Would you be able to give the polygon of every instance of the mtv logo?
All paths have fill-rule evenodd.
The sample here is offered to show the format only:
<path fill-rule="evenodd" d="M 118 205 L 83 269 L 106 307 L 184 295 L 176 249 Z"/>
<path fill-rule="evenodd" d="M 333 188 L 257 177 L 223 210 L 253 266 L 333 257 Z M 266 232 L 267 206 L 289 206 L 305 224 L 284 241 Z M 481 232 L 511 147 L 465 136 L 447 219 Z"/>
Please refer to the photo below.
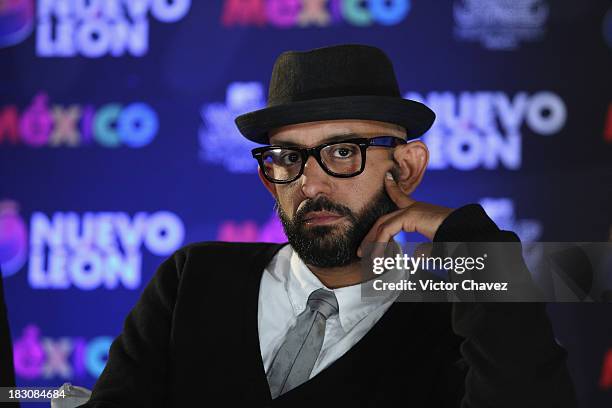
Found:
<path fill-rule="evenodd" d="M 522 41 L 533 41 L 541 39 L 546 22 L 549 16 L 549 5 L 543 0 L 456 0 L 454 5 L 455 35 L 459 40 L 475 40 L 481 42 L 487 49 L 516 49 Z"/>
<path fill-rule="evenodd" d="M 228 85 L 226 92 L 226 101 L 209 103 L 203 105 L 200 112 L 202 121 L 199 131 L 200 150 L 199 155 L 203 161 L 215 164 L 222 164 L 230 173 L 255 173 L 257 168 L 257 163 L 252 157 L 250 150 L 258 145 L 243 137 L 238 130 L 234 122 L 236 117 L 246 112 L 262 109 L 265 105 L 263 84 L 256 82 L 235 82 Z"/>

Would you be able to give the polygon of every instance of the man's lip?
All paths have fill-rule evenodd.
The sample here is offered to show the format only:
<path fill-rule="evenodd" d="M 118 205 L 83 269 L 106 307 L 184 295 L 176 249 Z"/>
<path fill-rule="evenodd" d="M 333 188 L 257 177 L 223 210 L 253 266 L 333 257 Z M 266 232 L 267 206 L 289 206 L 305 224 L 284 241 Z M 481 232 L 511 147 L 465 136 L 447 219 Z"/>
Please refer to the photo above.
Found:
<path fill-rule="evenodd" d="M 317 211 L 315 212 L 309 212 L 304 218 L 306 221 L 310 219 L 324 217 L 341 217 L 341 215 L 336 213 L 333 213 L 325 211 Z"/>
<path fill-rule="evenodd" d="M 304 220 L 305 223 L 322 223 L 331 222 L 343 217 L 343 215 L 327 212 L 314 212 L 307 215 Z"/>

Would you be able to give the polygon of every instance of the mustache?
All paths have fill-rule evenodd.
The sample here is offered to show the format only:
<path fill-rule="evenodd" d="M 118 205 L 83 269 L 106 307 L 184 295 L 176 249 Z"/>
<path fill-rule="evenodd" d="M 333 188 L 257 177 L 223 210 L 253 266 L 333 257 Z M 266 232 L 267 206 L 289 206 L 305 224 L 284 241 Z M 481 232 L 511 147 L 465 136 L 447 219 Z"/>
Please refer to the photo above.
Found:
<path fill-rule="evenodd" d="M 351 210 L 347 207 L 337 203 L 335 203 L 325 197 L 322 196 L 318 199 L 311 199 L 307 200 L 303 206 L 297 211 L 294 217 L 294 222 L 302 223 L 305 219 L 307 213 L 317 211 L 326 211 L 337 214 L 341 216 L 347 216 L 354 220 L 355 217 Z"/>

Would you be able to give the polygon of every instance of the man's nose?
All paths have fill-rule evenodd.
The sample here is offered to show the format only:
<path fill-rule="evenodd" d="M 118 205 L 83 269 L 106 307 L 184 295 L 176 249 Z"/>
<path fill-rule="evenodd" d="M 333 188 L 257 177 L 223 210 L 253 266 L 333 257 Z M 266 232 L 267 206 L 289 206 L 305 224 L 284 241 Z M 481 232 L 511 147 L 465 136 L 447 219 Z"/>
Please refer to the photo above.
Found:
<path fill-rule="evenodd" d="M 306 197 L 313 198 L 321 193 L 325 194 L 329 194 L 331 190 L 330 179 L 331 178 L 321 167 L 314 157 L 310 156 L 305 164 L 303 173 L 299 180 L 300 180 L 302 192 Z"/>

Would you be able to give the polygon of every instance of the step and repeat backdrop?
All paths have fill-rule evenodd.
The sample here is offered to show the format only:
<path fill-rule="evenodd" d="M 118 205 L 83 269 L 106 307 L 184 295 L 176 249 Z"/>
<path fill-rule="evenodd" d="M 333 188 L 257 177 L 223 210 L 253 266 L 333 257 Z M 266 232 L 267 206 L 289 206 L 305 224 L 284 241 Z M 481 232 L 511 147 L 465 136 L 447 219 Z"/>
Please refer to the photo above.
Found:
<path fill-rule="evenodd" d="M 91 388 L 105 364 L 110 343 L 120 331 L 123 320 L 159 264 L 182 244 L 208 240 L 285 242 L 270 196 L 258 179 L 250 150 L 256 145 L 240 136 L 232 121 L 237 115 L 264 106 L 272 64 L 280 52 L 344 43 L 363 43 L 381 47 L 392 58 L 404 96 L 424 102 L 438 114 L 434 127 L 423 137 L 431 152 L 428 170 L 414 198 L 452 207 L 479 202 L 500 227 L 515 231 L 524 243 L 536 241 L 610 241 L 612 237 L 612 5 L 609 1 L 535 0 L 214 0 L 9 0 L 0 2 L 0 256 L 13 343 L 17 384 L 24 386 L 55 386 L 67 382 Z M 570 366 L 582 407 L 612 407 L 612 304 L 549 304 L 557 340 L 568 349 Z"/>

